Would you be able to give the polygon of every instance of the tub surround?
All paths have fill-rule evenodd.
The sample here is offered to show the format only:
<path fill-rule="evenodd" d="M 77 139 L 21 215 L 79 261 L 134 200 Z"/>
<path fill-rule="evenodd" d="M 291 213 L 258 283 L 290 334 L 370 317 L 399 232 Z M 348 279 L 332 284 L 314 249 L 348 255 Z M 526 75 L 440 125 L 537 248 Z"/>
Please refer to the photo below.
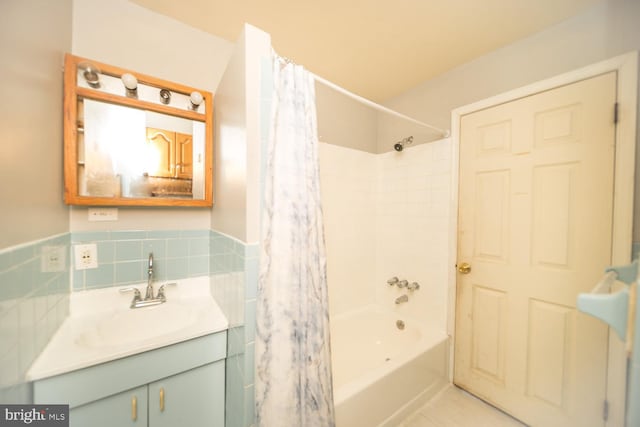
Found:
<path fill-rule="evenodd" d="M 131 294 L 122 294 L 117 288 L 107 288 L 71 294 L 70 315 L 63 323 L 44 350 L 27 373 L 27 379 L 32 381 L 64 373 L 172 344 L 201 336 L 226 330 L 228 326 L 227 320 L 210 293 L 208 276 L 181 280 L 176 285 L 167 289 L 167 302 L 156 306 L 130 309 Z M 147 286 L 144 282 L 135 287 L 143 290 Z"/>
<path fill-rule="evenodd" d="M 450 214 L 451 178 L 451 147 L 450 138 L 435 142 L 407 147 L 401 152 L 392 152 L 375 155 L 324 143 L 320 144 L 320 166 L 327 252 L 327 269 L 332 316 L 339 315 L 374 303 L 410 316 L 445 332 L 447 323 L 448 285 L 448 231 L 452 218 Z M 408 303 L 395 305 L 394 300 L 409 291 L 387 284 L 387 280 L 393 276 L 420 283 L 420 290 L 410 293 Z"/>
<path fill-rule="evenodd" d="M 451 176 L 451 139 L 443 140 L 407 147 L 401 152 L 372 154 L 324 143 L 320 145 L 320 165 L 327 251 L 328 282 L 330 295 L 331 333 L 337 426 L 364 425 L 393 426 L 422 405 L 447 383 L 449 342 L 446 332 L 448 293 L 447 269 L 448 257 L 448 231 L 452 218 L 450 214 Z M 395 276 L 408 281 L 406 286 L 390 286 L 386 281 Z M 419 282 L 420 290 L 409 291 L 409 283 Z M 404 321 L 405 330 L 396 330 L 396 320 Z"/>

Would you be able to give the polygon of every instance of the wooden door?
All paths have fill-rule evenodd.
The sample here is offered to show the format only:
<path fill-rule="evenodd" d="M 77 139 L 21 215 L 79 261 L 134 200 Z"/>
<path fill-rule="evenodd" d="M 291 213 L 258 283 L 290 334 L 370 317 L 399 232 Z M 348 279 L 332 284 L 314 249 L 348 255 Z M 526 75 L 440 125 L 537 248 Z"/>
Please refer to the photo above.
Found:
<path fill-rule="evenodd" d="M 193 136 L 188 134 L 176 133 L 176 176 L 179 178 L 192 179 L 193 175 Z"/>
<path fill-rule="evenodd" d="M 606 74 L 466 115 L 461 118 L 458 268 L 464 263 L 471 265 L 468 274 L 458 273 L 457 290 L 454 383 L 533 426 L 603 426 L 603 404 L 606 396 L 607 330 L 603 323 L 576 311 L 576 297 L 579 292 L 589 292 L 611 260 L 615 131 L 613 116 L 616 92 L 616 72 Z"/>
<path fill-rule="evenodd" d="M 153 157 L 149 165 L 147 173 L 152 176 L 165 177 L 175 177 L 175 140 L 176 136 L 175 132 L 154 128 L 147 128 L 147 140 L 150 145 L 149 155 Z"/>

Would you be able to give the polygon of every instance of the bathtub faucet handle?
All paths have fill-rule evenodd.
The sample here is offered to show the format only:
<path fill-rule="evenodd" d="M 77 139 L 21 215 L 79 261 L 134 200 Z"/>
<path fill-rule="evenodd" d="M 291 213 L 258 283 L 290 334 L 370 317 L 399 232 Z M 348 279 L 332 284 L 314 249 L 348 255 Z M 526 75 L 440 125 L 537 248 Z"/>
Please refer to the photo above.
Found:
<path fill-rule="evenodd" d="M 406 280 L 402 280 L 398 282 L 397 285 L 398 288 L 404 288 L 408 287 L 408 281 Z"/>
<path fill-rule="evenodd" d="M 413 282 L 407 286 L 407 289 L 410 291 L 412 291 L 420 289 L 420 285 L 416 282 Z"/>
<path fill-rule="evenodd" d="M 391 286 L 392 286 L 398 283 L 399 279 L 395 276 L 387 280 L 387 284 Z"/>

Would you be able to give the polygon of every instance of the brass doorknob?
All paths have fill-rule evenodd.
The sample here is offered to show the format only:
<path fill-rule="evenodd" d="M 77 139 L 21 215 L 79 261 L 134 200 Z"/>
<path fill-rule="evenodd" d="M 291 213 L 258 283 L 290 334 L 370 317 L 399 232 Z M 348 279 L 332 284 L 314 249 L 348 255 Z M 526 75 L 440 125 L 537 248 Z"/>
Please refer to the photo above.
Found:
<path fill-rule="evenodd" d="M 469 274 L 471 270 L 471 265 L 468 263 L 460 263 L 457 268 L 460 273 L 463 274 Z"/>

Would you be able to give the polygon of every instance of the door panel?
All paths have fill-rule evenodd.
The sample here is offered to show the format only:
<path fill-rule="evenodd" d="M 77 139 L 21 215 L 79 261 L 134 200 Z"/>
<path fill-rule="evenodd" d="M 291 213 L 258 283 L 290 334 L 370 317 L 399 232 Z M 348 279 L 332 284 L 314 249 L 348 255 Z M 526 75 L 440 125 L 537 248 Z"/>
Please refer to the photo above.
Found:
<path fill-rule="evenodd" d="M 471 263 L 471 272 L 458 275 L 454 382 L 533 426 L 603 426 L 602 407 L 606 391 L 607 327 L 575 310 L 578 292 L 588 292 L 611 260 L 615 131 L 612 115 L 616 91 L 616 73 L 613 72 L 466 115 L 461 118 L 458 263 Z"/>

